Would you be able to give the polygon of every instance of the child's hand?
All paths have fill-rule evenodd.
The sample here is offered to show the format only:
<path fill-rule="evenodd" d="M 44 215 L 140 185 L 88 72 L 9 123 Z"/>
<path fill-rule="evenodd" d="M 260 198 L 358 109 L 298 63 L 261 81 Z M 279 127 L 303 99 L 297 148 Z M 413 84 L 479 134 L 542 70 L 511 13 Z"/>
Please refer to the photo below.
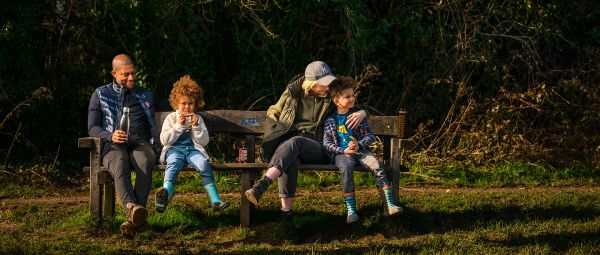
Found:
<path fill-rule="evenodd" d="M 186 117 L 187 116 L 189 115 L 184 114 L 180 114 L 178 119 L 177 122 L 181 125 L 185 125 Z"/>
<path fill-rule="evenodd" d="M 348 147 L 344 150 L 344 154 L 349 155 L 355 154 L 357 153 L 359 148 L 355 141 L 353 140 L 354 141 L 350 141 Z"/>
<path fill-rule="evenodd" d="M 197 114 L 192 113 L 191 116 L 191 125 L 194 126 L 198 126 L 199 124 L 199 118 Z"/>
<path fill-rule="evenodd" d="M 348 148 L 344 149 L 344 154 L 347 155 L 352 155 L 357 153 L 359 151 L 355 149 L 351 149 L 349 146 Z"/>
<path fill-rule="evenodd" d="M 355 143 L 351 142 L 350 143 L 348 147 L 349 149 L 357 151 L 355 150 L 358 150 L 358 147 Z"/>

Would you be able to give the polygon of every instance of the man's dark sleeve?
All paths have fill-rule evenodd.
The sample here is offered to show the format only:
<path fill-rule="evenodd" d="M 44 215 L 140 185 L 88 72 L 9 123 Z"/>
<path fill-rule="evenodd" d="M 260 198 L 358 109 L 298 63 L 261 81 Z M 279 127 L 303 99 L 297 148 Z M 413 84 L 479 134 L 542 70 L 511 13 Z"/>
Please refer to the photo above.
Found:
<path fill-rule="evenodd" d="M 90 136 L 102 138 L 111 141 L 112 139 L 112 133 L 102 127 L 102 123 L 103 115 L 102 111 L 100 107 L 100 102 L 99 98 L 97 91 L 92 94 L 89 105 L 88 110 L 88 133 Z"/>

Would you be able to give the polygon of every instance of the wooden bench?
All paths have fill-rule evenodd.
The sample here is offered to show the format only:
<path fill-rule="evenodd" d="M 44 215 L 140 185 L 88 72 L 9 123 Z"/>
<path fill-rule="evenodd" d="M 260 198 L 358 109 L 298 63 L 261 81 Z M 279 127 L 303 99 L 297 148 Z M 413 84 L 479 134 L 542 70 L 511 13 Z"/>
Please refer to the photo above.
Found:
<path fill-rule="evenodd" d="M 240 225 L 247 227 L 253 225 L 254 205 L 245 198 L 244 191 L 250 188 L 259 177 L 262 170 L 266 170 L 268 163 L 256 163 L 257 155 L 255 149 L 256 141 L 263 135 L 263 125 L 267 117 L 265 111 L 217 110 L 213 110 L 200 113 L 205 122 L 211 138 L 219 133 L 233 135 L 245 140 L 248 150 L 246 163 L 210 163 L 214 171 L 230 170 L 241 171 L 240 192 L 241 201 L 240 208 Z M 368 120 L 372 133 L 381 139 L 383 146 L 383 160 L 394 187 L 394 198 L 398 200 L 400 170 L 404 168 L 404 161 L 406 149 L 413 143 L 405 137 L 406 112 L 402 111 L 396 116 L 369 116 Z M 106 217 L 114 217 L 115 207 L 115 191 L 112 178 L 106 167 L 102 166 L 101 159 L 101 143 L 99 138 L 86 137 L 78 139 L 78 146 L 89 151 L 89 166 L 84 167 L 84 171 L 89 172 L 90 178 L 90 211 L 93 218 L 99 222 Z M 170 112 L 156 112 L 155 117 L 155 142 L 160 143 L 159 135 L 163 121 Z M 309 165 L 305 164 L 299 166 L 299 170 L 332 171 L 339 170 L 333 165 Z M 165 165 L 156 165 L 154 170 L 164 171 Z M 194 169 L 188 165 L 181 171 L 190 171 Z M 366 169 L 358 168 L 357 171 L 366 171 Z"/>

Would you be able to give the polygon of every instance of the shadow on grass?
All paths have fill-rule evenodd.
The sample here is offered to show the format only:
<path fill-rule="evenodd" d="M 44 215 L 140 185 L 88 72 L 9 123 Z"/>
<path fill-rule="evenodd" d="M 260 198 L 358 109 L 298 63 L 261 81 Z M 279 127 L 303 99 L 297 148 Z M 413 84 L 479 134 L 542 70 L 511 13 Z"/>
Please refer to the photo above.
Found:
<path fill-rule="evenodd" d="M 514 235 L 507 239 L 502 241 L 492 240 L 488 240 L 488 242 L 504 246 L 527 246 L 539 244 L 546 244 L 551 247 L 553 252 L 566 252 L 576 244 L 581 243 L 591 244 L 593 247 L 597 247 L 600 242 L 600 232 L 597 231 L 592 233 L 583 233 L 561 234 L 544 234 L 531 237 L 529 236 L 524 236 L 520 234 Z"/>
<path fill-rule="evenodd" d="M 600 215 L 600 210 L 592 207 L 581 207 L 573 205 L 569 205 L 553 208 L 534 207 L 532 208 L 523 208 L 514 205 L 496 206 L 487 204 L 483 207 L 467 209 L 462 211 L 454 212 L 445 212 L 433 211 L 424 213 L 410 208 L 405 208 L 405 213 L 401 218 L 391 219 L 392 223 L 401 225 L 417 233 L 428 233 L 433 232 L 437 233 L 455 230 L 468 230 L 489 225 L 495 223 L 508 224 L 518 222 L 524 222 L 540 220 L 562 219 L 579 220 L 585 221 L 593 219 Z"/>
<path fill-rule="evenodd" d="M 383 216 L 381 207 L 375 202 L 371 202 L 359 209 L 360 221 L 354 224 L 345 224 L 345 215 L 323 209 L 327 204 L 321 201 L 320 203 L 310 204 L 295 213 L 295 223 L 303 237 L 305 243 L 329 243 L 336 241 L 343 243 L 347 240 L 378 237 L 387 238 L 402 239 L 426 234 L 476 230 L 493 224 L 508 225 L 518 223 L 539 222 L 556 220 L 593 221 L 600 215 L 600 209 L 592 203 L 581 205 L 574 203 L 540 205 L 531 207 L 508 204 L 497 204 L 485 202 L 463 209 L 450 209 L 442 207 L 434 207 L 428 210 L 403 205 L 405 212 L 401 215 L 390 217 Z M 275 202 L 255 210 L 255 226 L 247 229 L 239 228 L 239 207 L 234 204 L 222 212 L 214 212 L 209 208 L 182 203 L 171 207 L 164 214 L 159 214 L 152 210 L 149 219 L 154 233 L 162 234 L 174 229 L 184 235 L 199 231 L 214 232 L 224 228 L 228 231 L 238 231 L 237 240 L 213 244 L 216 246 L 226 248 L 238 242 L 259 247 L 253 250 L 261 250 L 261 243 L 276 246 L 265 248 L 267 253 L 272 252 L 278 245 L 286 243 L 280 213 Z M 564 251 L 578 244 L 594 244 L 599 242 L 600 234 L 592 229 L 585 233 L 566 233 L 550 234 L 541 232 L 536 236 L 523 236 L 520 229 L 516 229 L 515 233 L 504 240 L 488 240 L 487 242 L 505 246 L 525 246 L 541 244 L 551 247 L 556 251 Z M 378 249 L 392 250 L 397 249 L 411 253 L 411 248 L 416 252 L 431 245 L 425 244 L 403 246 L 394 244 L 383 247 L 343 248 L 335 252 L 352 254 L 367 253 L 379 254 Z M 121 212 L 116 218 L 106 221 L 94 231 L 88 232 L 93 236 L 113 235 L 119 233 L 119 225 L 125 218 Z"/>
<path fill-rule="evenodd" d="M 457 212 L 445 212 L 433 211 L 424 213 L 407 207 L 402 215 L 387 217 L 382 214 L 380 206 L 369 206 L 359 209 L 360 221 L 354 224 L 346 224 L 344 216 L 330 214 L 321 211 L 311 210 L 296 215 L 296 225 L 303 234 L 306 242 L 326 243 L 336 240 L 357 239 L 380 234 L 387 238 L 403 238 L 432 233 L 442 233 L 457 230 L 471 230 L 498 223 L 503 224 L 510 224 L 519 222 L 542 221 L 561 219 L 587 221 L 595 219 L 600 213 L 599 209 L 588 207 L 566 206 L 555 208 L 522 208 L 508 204 L 507 206 L 495 207 L 475 208 Z M 507 245 L 518 244 L 546 243 L 553 247 L 564 248 L 571 246 L 575 243 L 588 242 L 598 242 L 600 234 L 596 233 L 582 234 L 545 235 L 533 238 L 524 238 L 516 237 L 506 242 Z M 273 221 L 280 225 L 277 217 Z M 268 213 L 275 216 L 274 212 Z M 262 211 L 258 214 L 266 213 Z"/>

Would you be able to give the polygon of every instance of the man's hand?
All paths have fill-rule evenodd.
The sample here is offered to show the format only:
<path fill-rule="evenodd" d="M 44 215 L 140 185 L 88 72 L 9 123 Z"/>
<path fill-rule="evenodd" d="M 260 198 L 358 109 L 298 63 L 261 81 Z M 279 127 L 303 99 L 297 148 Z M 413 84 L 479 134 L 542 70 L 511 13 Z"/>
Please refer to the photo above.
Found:
<path fill-rule="evenodd" d="M 366 111 L 362 110 L 360 110 L 349 115 L 345 124 L 351 129 L 354 129 L 358 127 L 362 121 L 366 116 Z"/>
<path fill-rule="evenodd" d="M 112 138 L 112 142 L 115 143 L 123 143 L 127 142 L 128 137 L 126 133 L 122 130 L 117 130 L 113 133 Z"/>

